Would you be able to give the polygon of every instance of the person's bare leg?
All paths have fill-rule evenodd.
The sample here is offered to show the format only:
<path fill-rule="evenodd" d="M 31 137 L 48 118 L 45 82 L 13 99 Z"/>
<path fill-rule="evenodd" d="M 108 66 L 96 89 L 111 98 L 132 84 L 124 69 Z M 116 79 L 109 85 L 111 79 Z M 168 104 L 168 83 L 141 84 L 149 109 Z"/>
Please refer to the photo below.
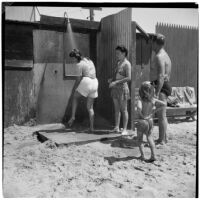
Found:
<path fill-rule="evenodd" d="M 159 136 L 158 143 L 162 143 L 160 144 L 166 143 L 167 137 L 166 133 L 167 129 L 167 125 L 168 123 L 166 115 L 166 106 L 163 106 L 161 110 L 158 111 L 158 118 L 159 132 Z M 159 99 L 166 102 L 166 95 L 162 93 L 160 93 Z"/>
<path fill-rule="evenodd" d="M 94 130 L 94 111 L 93 106 L 94 102 L 94 98 L 92 98 L 88 97 L 87 100 L 87 109 L 89 114 L 90 124 L 90 131 L 93 132 Z"/>
<path fill-rule="evenodd" d="M 151 151 L 151 157 L 149 161 L 152 162 L 156 160 L 155 153 L 155 145 L 152 135 L 152 133 L 147 133 L 147 140 L 149 144 Z"/>
<path fill-rule="evenodd" d="M 77 110 L 78 101 L 81 96 L 81 94 L 79 92 L 75 91 L 72 102 L 72 112 L 70 120 L 68 121 L 68 125 L 71 126 L 72 126 L 73 123 L 75 119 L 76 110 Z"/>
<path fill-rule="evenodd" d="M 127 100 L 122 100 L 120 103 L 120 108 L 122 113 L 123 121 L 123 132 L 126 132 L 127 131 L 128 117 L 127 104 Z"/>
<path fill-rule="evenodd" d="M 137 139 L 140 152 L 140 157 L 138 157 L 142 160 L 144 160 L 144 152 L 143 137 L 143 133 L 139 131 L 137 131 Z"/>
<path fill-rule="evenodd" d="M 114 104 L 115 118 L 115 126 L 114 131 L 115 129 L 118 133 L 119 130 L 120 122 L 121 113 L 120 112 L 120 105 L 118 99 L 114 98 L 113 99 Z"/>
<path fill-rule="evenodd" d="M 141 120 L 143 119 L 139 120 L 136 126 L 137 128 L 137 137 L 139 148 L 141 154 L 140 158 L 141 160 L 145 160 L 144 156 L 144 152 L 143 137 L 144 133 L 146 133 L 147 132 L 149 127 L 147 121 L 145 120 Z"/>

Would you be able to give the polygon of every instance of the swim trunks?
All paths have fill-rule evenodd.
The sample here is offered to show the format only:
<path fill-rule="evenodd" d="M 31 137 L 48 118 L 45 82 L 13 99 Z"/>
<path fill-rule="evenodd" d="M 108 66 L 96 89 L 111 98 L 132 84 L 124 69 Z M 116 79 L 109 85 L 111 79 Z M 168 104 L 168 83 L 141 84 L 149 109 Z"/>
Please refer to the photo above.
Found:
<path fill-rule="evenodd" d="M 168 81 L 164 81 L 163 86 L 160 92 L 165 94 L 167 97 L 171 95 L 172 89 Z M 156 81 L 152 81 L 151 84 L 156 88 L 158 84 L 158 80 L 154 80 Z"/>

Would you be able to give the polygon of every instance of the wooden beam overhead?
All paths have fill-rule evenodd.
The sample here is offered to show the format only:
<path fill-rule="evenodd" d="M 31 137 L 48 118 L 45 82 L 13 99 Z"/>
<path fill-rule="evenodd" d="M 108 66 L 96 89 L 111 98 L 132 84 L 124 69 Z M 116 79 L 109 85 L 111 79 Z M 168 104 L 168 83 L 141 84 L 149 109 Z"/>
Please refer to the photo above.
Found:
<path fill-rule="evenodd" d="M 146 40 L 150 39 L 150 38 L 149 34 L 144 31 L 137 23 L 138 22 L 134 22 L 136 23 L 136 28 L 139 32 L 140 30 L 140 34 L 141 32 L 144 36 Z"/>
<path fill-rule="evenodd" d="M 87 9 L 100 10 L 101 12 L 102 8 L 100 7 L 82 7 L 80 8 Z"/>

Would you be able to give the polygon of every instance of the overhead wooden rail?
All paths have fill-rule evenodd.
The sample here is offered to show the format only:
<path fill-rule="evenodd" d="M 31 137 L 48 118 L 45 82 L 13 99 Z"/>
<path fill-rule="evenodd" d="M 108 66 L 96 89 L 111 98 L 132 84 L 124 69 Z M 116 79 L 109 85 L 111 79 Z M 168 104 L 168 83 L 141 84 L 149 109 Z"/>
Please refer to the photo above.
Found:
<path fill-rule="evenodd" d="M 136 21 L 135 23 L 136 24 L 136 28 L 141 34 L 142 32 L 142 35 L 146 38 L 144 39 L 148 40 L 150 39 L 150 35 L 143 30 Z"/>

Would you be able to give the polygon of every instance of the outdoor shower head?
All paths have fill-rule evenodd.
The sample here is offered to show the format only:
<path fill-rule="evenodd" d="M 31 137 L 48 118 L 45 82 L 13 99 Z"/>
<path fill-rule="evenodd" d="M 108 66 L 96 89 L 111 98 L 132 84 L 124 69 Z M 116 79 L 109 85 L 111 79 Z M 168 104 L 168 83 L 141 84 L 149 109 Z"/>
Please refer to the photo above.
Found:
<path fill-rule="evenodd" d="M 65 10 L 64 14 L 64 18 L 67 19 L 67 23 L 71 23 L 70 22 L 67 12 Z"/>

